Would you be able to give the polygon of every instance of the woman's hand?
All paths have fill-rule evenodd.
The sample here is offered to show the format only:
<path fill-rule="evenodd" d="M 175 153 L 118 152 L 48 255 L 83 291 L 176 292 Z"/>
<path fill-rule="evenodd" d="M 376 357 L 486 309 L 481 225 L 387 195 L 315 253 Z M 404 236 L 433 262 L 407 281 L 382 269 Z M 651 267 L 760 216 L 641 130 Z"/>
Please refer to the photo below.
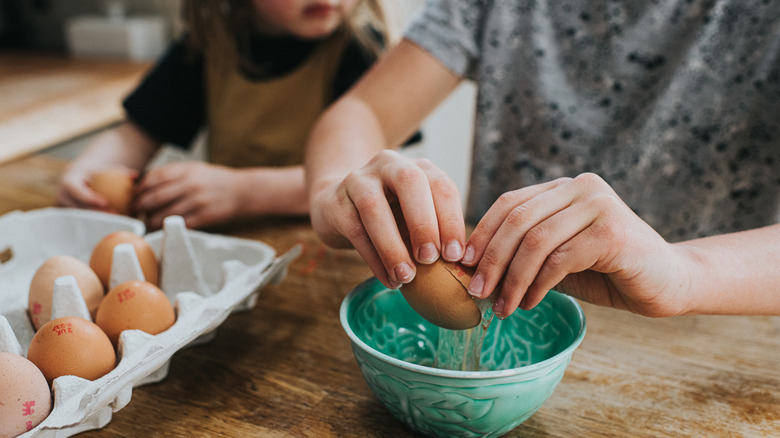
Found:
<path fill-rule="evenodd" d="M 455 261 L 461 258 L 466 237 L 459 192 L 453 181 L 442 171 L 425 159 L 407 159 L 396 152 L 387 150 L 379 153 L 363 167 L 352 172 L 343 180 L 319 189 L 312 197 L 311 216 L 313 227 L 326 244 L 337 247 L 353 246 L 364 259 L 378 279 L 388 287 L 395 288 L 412 280 L 415 274 L 415 264 L 405 243 L 408 237 L 415 260 L 424 264 L 432 263 L 442 254 L 445 259 Z"/>
<path fill-rule="evenodd" d="M 463 264 L 479 264 L 469 288 L 471 295 L 484 298 L 493 293 L 495 314 L 508 317 L 518 306 L 529 310 L 541 301 L 549 289 L 555 289 L 595 304 L 623 309 L 650 316 L 664 316 L 685 313 L 687 286 L 691 281 L 683 267 L 687 258 L 683 250 L 668 243 L 635 214 L 600 177 L 593 174 L 583 174 L 573 179 L 566 178 L 505 193 L 484 216 L 469 239 Z"/>

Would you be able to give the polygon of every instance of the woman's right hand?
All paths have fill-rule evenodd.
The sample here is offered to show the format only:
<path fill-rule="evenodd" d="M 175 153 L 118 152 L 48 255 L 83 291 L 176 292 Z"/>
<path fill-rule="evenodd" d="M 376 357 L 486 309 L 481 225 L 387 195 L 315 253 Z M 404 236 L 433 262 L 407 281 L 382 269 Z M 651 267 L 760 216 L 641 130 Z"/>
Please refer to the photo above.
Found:
<path fill-rule="evenodd" d="M 343 180 L 321 185 L 311 198 L 311 219 L 314 229 L 326 244 L 336 247 L 354 247 L 367 263 L 377 278 L 386 286 L 396 288 L 411 281 L 416 273 L 415 260 L 423 265 L 433 263 L 441 253 L 446 261 L 457 261 L 462 257 L 465 240 L 465 229 L 459 191 L 452 179 L 426 159 L 409 159 L 394 151 L 387 150 L 377 154 L 365 166 L 350 173 Z M 414 258 L 405 243 L 408 238 Z"/>

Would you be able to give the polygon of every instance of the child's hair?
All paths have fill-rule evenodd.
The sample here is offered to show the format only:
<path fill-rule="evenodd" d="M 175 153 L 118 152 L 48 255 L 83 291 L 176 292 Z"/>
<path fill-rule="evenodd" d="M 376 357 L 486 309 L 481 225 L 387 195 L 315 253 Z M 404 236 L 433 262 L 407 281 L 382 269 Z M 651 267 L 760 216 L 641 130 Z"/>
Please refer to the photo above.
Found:
<path fill-rule="evenodd" d="M 207 51 L 213 55 L 221 57 L 221 61 L 237 61 L 239 65 L 251 71 L 255 68 L 251 63 L 250 50 L 250 42 L 252 31 L 252 7 L 251 0 L 185 0 L 182 8 L 190 47 L 203 52 Z M 363 0 L 345 21 L 344 28 L 360 43 L 361 47 L 370 53 L 377 55 L 386 47 L 394 43 L 397 39 L 388 12 L 387 5 L 381 0 Z M 377 32 L 381 38 L 381 42 L 377 40 Z"/>

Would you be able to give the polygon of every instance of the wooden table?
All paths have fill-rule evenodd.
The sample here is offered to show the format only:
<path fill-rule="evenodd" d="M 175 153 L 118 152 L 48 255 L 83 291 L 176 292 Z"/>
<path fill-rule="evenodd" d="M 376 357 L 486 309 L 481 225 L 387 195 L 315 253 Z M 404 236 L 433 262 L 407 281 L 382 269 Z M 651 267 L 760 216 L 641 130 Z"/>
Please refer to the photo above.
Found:
<path fill-rule="evenodd" d="M 150 62 L 135 62 L 120 60 L 80 59 L 62 55 L 40 54 L 0 53 L 0 162 L 8 161 L 66 141 L 118 122 L 125 116 L 120 102 L 137 83 L 150 66 Z"/>
<path fill-rule="evenodd" d="M 300 243 L 305 253 L 290 267 L 288 276 L 280 285 L 264 288 L 257 306 L 251 311 L 231 316 L 217 331 L 216 339 L 205 345 L 183 349 L 173 356 L 169 375 L 163 382 L 134 389 L 131 402 L 103 429 L 82 434 L 86 437 L 248 436 L 309 437 L 387 437 L 414 436 L 376 400 L 365 383 L 338 320 L 339 304 L 348 291 L 371 274 L 353 251 L 329 249 L 321 245 L 305 221 L 278 221 L 224 229 L 219 232 L 265 241 L 281 253 Z M 554 394 L 536 414 L 506 436 L 518 437 L 780 437 L 780 317 L 687 317 L 653 319 L 584 304 L 588 332 Z M 55 181 L 64 163 L 55 159 L 37 156 L 0 166 L 0 215 L 15 209 L 27 210 L 52 205 Z"/>

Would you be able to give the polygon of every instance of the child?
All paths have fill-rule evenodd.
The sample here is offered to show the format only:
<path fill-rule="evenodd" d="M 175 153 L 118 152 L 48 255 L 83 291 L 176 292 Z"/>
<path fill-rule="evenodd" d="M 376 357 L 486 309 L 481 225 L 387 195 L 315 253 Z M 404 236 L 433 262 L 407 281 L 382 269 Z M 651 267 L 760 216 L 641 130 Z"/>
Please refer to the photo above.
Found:
<path fill-rule="evenodd" d="M 123 103 L 128 121 L 98 136 L 70 165 L 61 180 L 56 200 L 59 205 L 106 210 L 107 200 L 89 188 L 88 181 L 95 171 L 119 166 L 128 168 L 138 177 L 134 207 L 139 217 L 144 217 L 151 228 L 158 228 L 167 215 L 182 215 L 189 227 L 198 228 L 238 218 L 262 215 L 303 215 L 308 213 L 302 165 L 303 149 L 308 132 L 319 113 L 365 71 L 378 54 L 384 41 L 392 40 L 380 0 L 219 0 L 187 0 L 184 5 L 187 33 L 184 40 L 174 43 L 141 84 Z M 142 172 L 164 142 L 188 148 L 202 127 L 208 128 L 208 162 L 191 161 L 170 164 Z"/>
<path fill-rule="evenodd" d="M 312 224 L 322 239 L 331 246 L 354 246 L 383 283 L 393 288 L 413 280 L 416 262 L 429 264 L 439 257 L 477 267 L 468 293 L 494 300 L 493 310 L 499 317 L 536 306 L 551 287 L 591 302 L 656 317 L 692 313 L 780 314 L 780 178 L 780 62 L 778 57 L 780 4 L 758 0 L 623 2 L 585 1 L 480 2 L 433 0 L 407 31 L 406 38 L 324 114 L 310 136 L 306 160 Z M 398 142 L 456 87 L 462 77 L 474 80 L 479 88 L 467 219 L 478 224 L 467 241 L 457 187 L 442 171 L 425 160 L 409 160 L 384 148 Z M 412 244 L 411 256 L 402 241 L 406 229 Z"/>

